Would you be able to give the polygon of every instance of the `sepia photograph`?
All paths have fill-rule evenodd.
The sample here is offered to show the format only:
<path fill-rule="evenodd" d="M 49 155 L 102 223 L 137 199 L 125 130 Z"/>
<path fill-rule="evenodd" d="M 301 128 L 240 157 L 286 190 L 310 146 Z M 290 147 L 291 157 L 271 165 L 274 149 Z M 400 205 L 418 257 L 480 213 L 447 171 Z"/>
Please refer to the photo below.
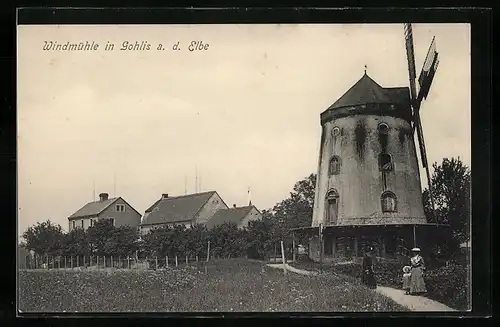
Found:
<path fill-rule="evenodd" d="M 334 24 L 17 25 L 17 313 L 58 313 L 297 312 L 345 313 L 350 312 L 446 312 L 471 310 L 471 27 L 464 23 L 424 23 Z"/>

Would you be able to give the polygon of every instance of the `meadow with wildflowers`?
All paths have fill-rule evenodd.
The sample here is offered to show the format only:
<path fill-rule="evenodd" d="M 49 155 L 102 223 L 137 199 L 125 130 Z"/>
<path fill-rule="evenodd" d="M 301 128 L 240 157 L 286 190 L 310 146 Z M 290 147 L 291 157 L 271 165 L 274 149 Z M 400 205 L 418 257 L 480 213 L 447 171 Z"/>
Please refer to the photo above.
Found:
<path fill-rule="evenodd" d="M 204 264 L 159 270 L 119 270 L 101 271 L 83 270 L 79 271 L 49 270 L 23 270 L 19 272 L 19 309 L 23 312 L 267 312 L 374 312 L 408 311 L 393 301 L 362 286 L 353 278 L 341 275 L 335 276 L 328 274 L 316 276 L 305 276 L 288 273 L 285 277 L 282 271 L 267 267 L 264 263 L 242 259 L 215 260 Z"/>

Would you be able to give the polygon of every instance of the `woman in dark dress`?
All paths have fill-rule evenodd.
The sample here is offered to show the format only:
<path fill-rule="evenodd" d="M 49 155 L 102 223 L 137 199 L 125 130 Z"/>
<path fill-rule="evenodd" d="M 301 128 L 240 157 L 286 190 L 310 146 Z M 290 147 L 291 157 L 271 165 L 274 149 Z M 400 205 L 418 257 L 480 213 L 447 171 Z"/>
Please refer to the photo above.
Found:
<path fill-rule="evenodd" d="M 372 289 L 376 289 L 377 285 L 374 274 L 373 267 L 373 258 L 372 254 L 373 252 L 373 248 L 369 247 L 365 250 L 365 252 L 363 257 L 362 266 L 362 270 L 361 279 L 362 283 Z"/>

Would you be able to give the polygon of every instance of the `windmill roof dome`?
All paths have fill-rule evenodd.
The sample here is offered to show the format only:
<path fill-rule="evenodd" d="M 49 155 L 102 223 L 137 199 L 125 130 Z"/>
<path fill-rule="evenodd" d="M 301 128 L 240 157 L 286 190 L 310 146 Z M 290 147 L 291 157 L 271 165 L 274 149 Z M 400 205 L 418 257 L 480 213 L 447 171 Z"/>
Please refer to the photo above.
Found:
<path fill-rule="evenodd" d="M 351 88 L 328 108 L 329 110 L 338 108 L 355 106 L 367 104 L 388 104 L 409 105 L 410 103 L 409 87 L 402 87 L 384 88 L 382 87 L 365 73 Z"/>

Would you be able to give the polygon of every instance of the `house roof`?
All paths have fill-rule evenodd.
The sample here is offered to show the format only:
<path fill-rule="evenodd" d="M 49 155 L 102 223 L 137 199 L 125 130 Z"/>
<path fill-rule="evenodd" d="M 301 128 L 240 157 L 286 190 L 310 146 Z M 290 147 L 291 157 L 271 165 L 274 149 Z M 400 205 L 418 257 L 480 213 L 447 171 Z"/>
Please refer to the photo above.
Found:
<path fill-rule="evenodd" d="M 238 207 L 234 208 L 222 209 L 218 210 L 213 216 L 209 218 L 205 225 L 208 229 L 212 228 L 218 225 L 228 222 L 234 223 L 234 224 L 238 225 L 255 206 L 251 205 L 250 206 Z"/>
<path fill-rule="evenodd" d="M 409 90 L 407 87 L 403 87 L 383 88 L 365 73 L 350 89 L 327 109 L 334 109 L 344 107 L 361 105 L 366 104 L 402 104 L 409 105 L 410 101 Z"/>
<path fill-rule="evenodd" d="M 68 219 L 80 218 L 89 216 L 93 216 L 98 215 L 111 205 L 121 197 L 116 197 L 114 198 L 110 198 L 106 200 L 102 201 L 96 201 L 90 202 L 85 205 L 80 209 L 71 215 Z"/>
<path fill-rule="evenodd" d="M 198 193 L 181 196 L 162 198 L 155 202 L 151 207 L 146 210 L 146 214 L 141 225 L 147 225 L 186 221 L 191 221 L 208 201 L 217 192 L 213 191 Z"/>

